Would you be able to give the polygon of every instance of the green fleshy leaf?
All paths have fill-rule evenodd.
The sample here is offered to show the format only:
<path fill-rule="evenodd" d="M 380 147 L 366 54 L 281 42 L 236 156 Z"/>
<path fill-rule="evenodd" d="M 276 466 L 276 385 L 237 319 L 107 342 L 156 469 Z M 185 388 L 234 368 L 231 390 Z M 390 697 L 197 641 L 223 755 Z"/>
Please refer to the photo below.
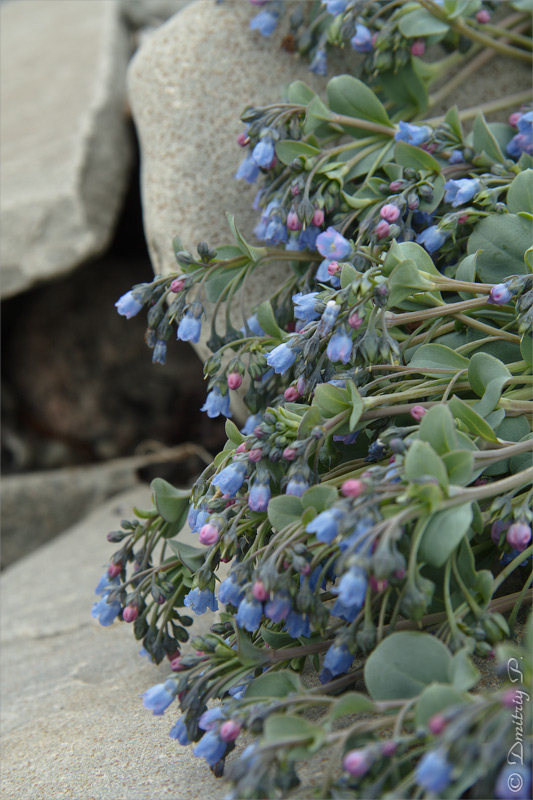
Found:
<path fill-rule="evenodd" d="M 194 547 L 184 542 L 173 539 L 168 541 L 168 544 L 184 565 L 192 573 L 197 572 L 202 566 L 205 560 L 205 555 L 206 551 L 202 549 Z"/>
<path fill-rule="evenodd" d="M 530 451 L 513 457 L 509 461 L 509 465 L 511 473 L 515 474 L 533 466 L 533 452 Z M 529 433 L 525 436 L 518 441 L 525 441 L 533 439 L 533 433 Z"/>
<path fill-rule="evenodd" d="M 493 442 L 497 442 L 497 438 L 493 430 L 486 420 L 469 405 L 455 395 L 448 403 L 449 408 L 454 417 L 460 420 L 474 436 L 479 436 L 488 441 Z"/>
<path fill-rule="evenodd" d="M 400 165 L 420 171 L 426 171 L 434 173 L 438 175 L 441 171 L 441 167 L 438 161 L 429 153 L 416 146 L 403 141 L 398 141 L 395 147 L 395 159 Z"/>
<path fill-rule="evenodd" d="M 225 433 L 228 438 L 234 445 L 239 446 L 245 439 L 237 427 L 230 419 L 226 419 L 225 428 Z"/>
<path fill-rule="evenodd" d="M 312 507 L 319 513 L 330 507 L 338 498 L 337 490 L 333 486 L 325 485 L 315 485 L 306 490 L 301 497 L 301 502 L 304 509 Z"/>
<path fill-rule="evenodd" d="M 315 725 L 299 716 L 288 714 L 273 714 L 267 718 L 264 725 L 263 736 L 264 742 L 273 743 L 284 749 L 284 756 L 290 760 L 298 760 L 308 757 L 321 746 L 327 733 L 321 726 Z M 293 741 L 301 739 L 301 745 L 294 746 Z"/>
<path fill-rule="evenodd" d="M 427 291 L 434 288 L 432 283 L 421 275 L 416 263 L 410 259 L 406 259 L 398 264 L 393 270 L 390 275 L 388 286 L 389 286 L 389 294 L 387 304 L 389 308 L 397 307 L 401 301 L 417 293 Z"/>
<path fill-rule="evenodd" d="M 443 36 L 448 32 L 449 28 L 448 24 L 438 19 L 430 12 L 424 8 L 417 8 L 401 17 L 398 24 L 399 29 L 403 36 L 407 38 L 413 38 L 429 36 Z"/>
<path fill-rule="evenodd" d="M 348 287 L 354 280 L 359 278 L 360 274 L 351 264 L 345 263 L 342 268 L 340 280 L 341 282 L 341 288 L 344 289 Z"/>
<path fill-rule="evenodd" d="M 386 95 L 403 108 L 411 108 L 418 114 L 423 113 L 428 106 L 428 93 L 426 85 L 419 74 L 415 66 L 418 60 L 411 58 L 407 63 L 397 70 L 392 69 L 380 72 L 380 81 Z"/>
<path fill-rule="evenodd" d="M 241 249 L 242 253 L 246 255 L 254 262 L 265 256 L 267 251 L 265 247 L 259 247 L 253 246 L 246 242 L 246 241 L 238 229 L 233 215 L 226 211 L 227 220 L 237 245 Z"/>
<path fill-rule="evenodd" d="M 446 468 L 442 460 L 432 447 L 426 441 L 415 440 L 410 447 L 405 458 L 405 475 L 409 481 L 426 480 L 429 478 L 435 478 L 438 482 L 442 489 L 447 490 L 448 486 L 448 476 Z"/>
<path fill-rule="evenodd" d="M 371 696 L 376 701 L 383 701 L 416 697 L 429 685 L 435 682 L 448 683 L 451 655 L 445 645 L 434 637 L 418 632 L 403 631 L 391 634 L 380 643 L 367 659 L 364 670 L 365 682 Z"/>
<path fill-rule="evenodd" d="M 382 274 L 386 277 L 390 275 L 396 266 L 404 260 L 412 260 L 420 271 L 441 276 L 427 251 L 419 245 L 413 242 L 403 242 L 399 243 L 394 241 L 391 245 L 385 259 L 382 270 Z"/>
<path fill-rule="evenodd" d="M 264 674 L 254 679 L 248 686 L 245 692 L 245 699 L 258 698 L 283 698 L 289 695 L 297 694 L 301 693 L 301 685 L 300 678 L 294 673 L 287 670 L 280 670 L 280 671 Z"/>
<path fill-rule="evenodd" d="M 491 381 L 496 378 L 508 379 L 512 375 L 507 367 L 498 359 L 487 353 L 475 353 L 471 358 L 468 367 L 468 379 L 472 388 L 477 395 L 482 397 Z"/>
<path fill-rule="evenodd" d="M 304 134 L 315 133 L 317 137 L 325 136 L 331 132 L 331 126 L 328 120 L 332 118 L 332 113 L 319 97 L 315 96 L 307 105 L 305 122 L 303 128 Z"/>
<path fill-rule="evenodd" d="M 446 346 L 439 344 L 426 344 L 417 348 L 409 363 L 410 367 L 415 368 L 423 375 L 442 377 L 445 373 L 436 373 L 432 370 L 436 368 L 449 370 L 451 374 L 467 368 L 469 363 L 468 359 Z"/>
<path fill-rule="evenodd" d="M 439 404 L 428 410 L 420 422 L 419 431 L 419 439 L 429 443 L 437 454 L 441 455 L 457 448 L 457 438 L 454 420 L 449 408 L 444 404 Z"/>
<path fill-rule="evenodd" d="M 468 530 L 472 521 L 473 514 L 471 504 L 465 503 L 458 506 L 438 511 L 431 516 L 425 526 L 421 541 L 418 558 L 431 566 L 441 568 L 453 552 L 458 546 Z"/>
<path fill-rule="evenodd" d="M 160 515 L 165 521 L 174 523 L 182 519 L 184 524 L 188 512 L 190 497 L 190 490 L 185 490 L 176 488 L 162 478 L 155 478 L 151 484 L 154 503 Z"/>
<path fill-rule="evenodd" d="M 292 140 L 281 140 L 276 143 L 275 148 L 277 156 L 282 163 L 289 165 L 297 158 L 312 158 L 321 152 L 319 148 L 313 146 L 306 143 Z"/>
<path fill-rule="evenodd" d="M 320 412 L 324 417 L 329 418 L 333 417 L 349 408 L 351 404 L 348 399 L 348 394 L 346 390 L 332 385 L 328 383 L 323 383 L 316 387 L 312 403 Z"/>
<path fill-rule="evenodd" d="M 348 692 L 336 701 L 329 712 L 328 717 L 331 721 L 335 721 L 343 716 L 364 713 L 372 713 L 376 711 L 375 703 L 367 696 L 356 692 Z"/>
<path fill-rule="evenodd" d="M 223 265 L 214 269 L 205 284 L 206 297 L 209 302 L 214 303 L 218 300 L 226 287 L 235 279 L 239 276 L 243 269 L 243 265 L 228 267 Z"/>
<path fill-rule="evenodd" d="M 533 213 L 533 169 L 527 169 L 516 176 L 510 186 L 507 193 L 507 205 L 510 212 L 516 214 L 523 212 Z"/>
<path fill-rule="evenodd" d="M 269 662 L 269 656 L 268 652 L 261 648 L 255 647 L 246 633 L 240 628 L 235 625 L 237 640 L 237 649 L 239 660 L 243 666 L 257 667 Z"/>
<path fill-rule="evenodd" d="M 490 165 L 494 163 L 503 163 L 505 157 L 498 142 L 487 123 L 482 113 L 478 113 L 475 120 L 473 132 L 473 148 L 476 154 L 485 154 L 484 164 Z"/>
<path fill-rule="evenodd" d="M 520 349 L 522 357 L 524 360 L 530 367 L 533 366 L 533 334 L 527 330 L 522 336 L 520 344 Z"/>
<path fill-rule="evenodd" d="M 257 308 L 255 312 L 257 317 L 257 321 L 266 334 L 280 340 L 284 338 L 285 334 L 277 324 L 271 304 L 269 300 L 264 300 Z"/>
<path fill-rule="evenodd" d="M 350 431 L 354 431 L 357 424 L 364 410 L 364 401 L 357 389 L 353 381 L 347 381 L 346 387 L 349 394 L 352 407 L 352 409 L 349 420 L 349 427 Z"/>
<path fill-rule="evenodd" d="M 449 482 L 454 485 L 467 486 L 473 478 L 474 455 L 471 451 L 463 450 L 454 450 L 441 456 L 448 472 Z"/>
<path fill-rule="evenodd" d="M 510 276 L 526 274 L 528 270 L 524 260 L 524 254 L 531 245 L 531 222 L 515 214 L 492 214 L 479 222 L 469 238 L 467 247 L 468 255 L 480 250 L 477 261 L 477 273 L 480 281 L 485 283 L 496 284 L 503 282 Z"/>
<path fill-rule="evenodd" d="M 390 127 L 392 132 L 394 128 L 382 103 L 365 83 L 350 75 L 340 75 L 333 78 L 328 82 L 327 89 L 328 103 L 332 112 Z M 351 136 L 368 136 L 368 130 L 355 128 L 350 126 L 344 126 L 344 130 Z"/>
<path fill-rule="evenodd" d="M 463 127 L 459 115 L 457 106 L 453 106 L 447 113 L 444 120 L 450 127 L 452 131 L 460 142 L 462 142 L 464 138 Z"/>
<path fill-rule="evenodd" d="M 458 691 L 462 692 L 470 690 L 478 681 L 480 677 L 480 672 L 473 663 L 471 659 L 471 654 L 468 648 L 465 647 L 455 653 L 450 664 L 450 680 L 454 688 Z"/>
<path fill-rule="evenodd" d="M 314 91 L 301 80 L 297 80 L 289 84 L 287 91 L 287 96 L 288 102 L 295 104 L 307 105 L 316 95 Z"/>
<path fill-rule="evenodd" d="M 276 530 L 280 531 L 289 525 L 300 520 L 303 512 L 303 506 L 300 498 L 292 495 L 281 495 L 271 499 L 268 505 L 268 518 L 271 524 Z"/>
<path fill-rule="evenodd" d="M 433 683 L 426 688 L 421 694 L 416 706 L 415 713 L 415 723 L 417 730 L 426 728 L 429 721 L 433 716 L 444 711 L 448 708 L 471 702 L 470 698 L 447 684 Z"/>

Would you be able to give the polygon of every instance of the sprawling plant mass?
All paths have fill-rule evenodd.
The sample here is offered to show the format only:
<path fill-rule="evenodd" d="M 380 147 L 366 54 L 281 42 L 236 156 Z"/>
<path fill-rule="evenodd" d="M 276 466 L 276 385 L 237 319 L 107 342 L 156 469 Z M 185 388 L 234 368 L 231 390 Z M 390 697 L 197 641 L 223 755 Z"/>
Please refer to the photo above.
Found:
<path fill-rule="evenodd" d="M 443 117 L 427 117 L 427 109 L 446 95 L 446 86 L 433 96 L 426 91 L 441 67 L 420 57 L 436 41 L 466 61 L 451 89 L 502 46 L 528 59 L 532 47 L 521 2 L 496 26 L 480 2 L 361 3 L 333 0 L 308 5 L 311 41 L 350 41 L 373 86 L 352 75 L 333 76 L 322 99 L 300 81 L 289 86 L 282 103 L 244 110 L 240 144 L 247 150 L 236 177 L 258 184 L 256 244 L 246 241 L 228 214 L 233 242 L 217 249 L 200 242 L 195 255 L 176 237 L 177 272 L 134 287 L 117 302 L 118 311 L 128 317 L 148 308 L 147 342 L 157 363 L 164 363 L 169 338 L 198 342 L 207 307 L 210 321 L 205 411 L 212 417 L 225 414 L 228 442 L 188 492 L 156 478 L 151 509 L 134 509 L 135 519 L 107 537 L 120 545 L 97 589 L 102 596 L 92 612 L 105 626 L 118 617 L 131 624 L 151 660 L 169 659 L 171 672 L 144 694 L 144 705 L 158 715 L 179 705 L 170 734 L 222 775 L 226 758 L 246 734 L 247 747 L 227 760 L 228 798 L 285 797 L 300 783 L 299 764 L 328 750 L 330 767 L 312 782 L 317 797 L 528 797 L 531 788 L 529 739 L 532 624 L 519 645 L 515 639 L 525 604 L 531 601 L 533 272 L 532 221 L 533 114 L 523 95 L 499 99 L 484 110 L 510 107 L 509 123 L 489 123 L 481 111 L 452 109 Z M 248 317 L 239 301 L 241 289 L 273 263 L 286 265 L 285 277 Z M 500 691 L 470 693 L 480 676 L 471 656 L 495 657 L 503 673 Z M 195 616 L 224 607 L 208 635 L 192 637 L 193 649 L 182 650 Z M 241 389 L 250 414 L 242 430 L 229 419 L 231 392 Z M 198 536 L 198 548 L 179 541 L 185 521 Z M 277 16 L 279 3 L 271 2 L 259 13 Z M 462 122 L 474 120 L 466 136 Z"/>

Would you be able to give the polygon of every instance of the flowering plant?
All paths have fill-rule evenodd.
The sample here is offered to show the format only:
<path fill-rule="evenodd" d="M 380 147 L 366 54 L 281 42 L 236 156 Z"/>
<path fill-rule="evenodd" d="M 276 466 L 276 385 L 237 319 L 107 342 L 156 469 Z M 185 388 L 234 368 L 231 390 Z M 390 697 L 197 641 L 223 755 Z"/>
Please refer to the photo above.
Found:
<path fill-rule="evenodd" d="M 443 117 L 413 120 L 406 105 L 398 112 L 385 79 L 378 94 L 354 75 L 331 78 L 324 100 L 299 81 L 289 86 L 283 103 L 245 110 L 240 144 L 248 150 L 236 176 L 253 184 L 259 177 L 257 244 L 248 243 L 228 214 L 233 243 L 216 249 L 200 242 L 195 256 L 174 238 L 177 272 L 134 287 L 116 303 L 119 313 L 129 317 L 148 307 L 147 341 L 156 363 L 164 363 L 169 338 L 199 342 L 206 305 L 212 303 L 205 413 L 226 418 L 227 444 L 187 492 L 157 478 L 153 483 L 153 508 L 134 510 L 135 518 L 107 537 L 120 545 L 99 585 L 93 614 L 106 626 L 118 618 L 130 623 L 151 660 L 169 659 L 171 674 L 144 694 L 144 705 L 159 716 L 175 701 L 182 712 L 169 733 L 221 775 L 227 757 L 247 733 L 256 739 L 228 761 L 229 799 L 286 796 L 301 782 L 295 765 L 331 748 L 330 769 L 310 782 L 319 797 L 475 796 L 528 797 L 528 748 L 510 762 L 514 734 L 512 708 L 530 719 L 525 687 L 531 679 L 531 619 L 522 650 L 515 640 L 515 626 L 531 593 L 532 521 L 531 410 L 533 306 L 532 245 L 533 112 L 524 105 L 505 123 L 489 123 L 480 111 L 468 136 L 461 124 L 473 114 L 453 108 Z M 272 262 L 286 264 L 286 279 L 238 327 L 229 310 L 246 283 Z M 390 18 L 404 38 L 409 15 L 431 13 L 455 35 L 462 17 L 451 13 L 458 3 L 423 0 L 406 13 L 395 3 Z M 473 657 L 495 657 L 507 670 L 508 686 L 495 693 L 470 693 L 480 676 Z M 323 3 L 330 27 L 356 11 L 382 19 L 373 6 L 338 0 Z M 193 650 L 184 647 L 195 615 L 217 610 L 224 607 L 208 635 L 192 637 Z M 243 390 L 249 416 L 241 430 L 231 419 L 230 393 Z M 185 521 L 198 536 L 198 548 L 179 540 Z M 481 3 L 466 3 L 472 13 L 481 14 Z M 309 720 L 308 710 L 320 709 L 321 717 Z M 515 104 L 516 96 L 491 105 Z M 273 1 L 260 14 L 279 8 Z M 523 34 L 512 40 L 524 48 Z"/>

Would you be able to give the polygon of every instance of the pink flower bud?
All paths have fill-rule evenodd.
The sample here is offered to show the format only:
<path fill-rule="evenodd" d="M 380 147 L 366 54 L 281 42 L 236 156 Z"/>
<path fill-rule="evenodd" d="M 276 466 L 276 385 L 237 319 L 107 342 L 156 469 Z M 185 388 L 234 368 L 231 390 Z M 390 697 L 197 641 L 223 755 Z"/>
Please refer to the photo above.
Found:
<path fill-rule="evenodd" d="M 475 16 L 477 21 L 481 24 L 485 24 L 489 22 L 491 18 L 491 13 L 486 9 L 482 9 L 477 12 Z"/>
<path fill-rule="evenodd" d="M 288 214 L 286 223 L 289 230 L 294 231 L 300 230 L 302 228 L 302 224 L 295 210 L 291 208 Z"/>
<path fill-rule="evenodd" d="M 269 593 L 264 585 L 262 581 L 255 581 L 252 588 L 252 594 L 255 599 L 260 602 L 265 602 L 269 595 Z"/>
<path fill-rule="evenodd" d="M 405 577 L 406 571 L 404 568 L 400 568 L 394 572 L 394 576 L 397 580 L 401 580 Z"/>
<path fill-rule="evenodd" d="M 235 453 L 241 453 L 246 452 L 247 448 L 247 444 L 246 442 L 242 442 L 236 449 Z"/>
<path fill-rule="evenodd" d="M 256 463 L 261 460 L 263 454 L 261 449 L 259 448 L 254 448 L 249 451 L 248 458 L 248 460 L 252 462 L 252 463 Z"/>
<path fill-rule="evenodd" d="M 287 460 L 290 461 L 294 460 L 294 459 L 296 455 L 296 450 L 291 447 L 287 447 L 283 450 L 282 457 Z"/>
<path fill-rule="evenodd" d="M 304 377 L 300 376 L 297 381 L 296 386 L 296 388 L 300 396 L 304 394 L 306 386 Z"/>
<path fill-rule="evenodd" d="M 337 261 L 331 261 L 328 265 L 327 270 L 329 275 L 335 275 L 339 270 L 339 265 Z"/>
<path fill-rule="evenodd" d="M 387 757 L 394 755 L 397 750 L 398 746 L 396 742 L 392 740 L 387 740 L 389 741 L 384 742 L 382 746 L 382 754 Z"/>
<path fill-rule="evenodd" d="M 114 578 L 120 575 L 122 571 L 122 565 L 120 562 L 116 563 L 111 562 L 108 567 L 107 573 L 110 578 Z"/>
<path fill-rule="evenodd" d="M 357 330 L 360 328 L 364 321 L 362 317 L 360 317 L 357 310 L 354 310 L 348 318 L 348 323 L 351 329 Z"/>
<path fill-rule="evenodd" d="M 179 656 L 172 660 L 170 665 L 172 670 L 176 672 L 182 671 L 186 668 L 182 665 L 181 661 L 181 657 Z"/>
<path fill-rule="evenodd" d="M 300 193 L 300 188 L 297 183 L 293 183 L 290 190 L 292 196 L 298 196 Z"/>
<path fill-rule="evenodd" d="M 225 721 L 220 728 L 219 735 L 223 742 L 231 742 L 235 740 L 238 736 L 242 728 L 234 720 L 230 720 Z"/>
<path fill-rule="evenodd" d="M 388 222 L 383 220 L 379 222 L 374 231 L 374 232 L 378 239 L 382 239 L 387 237 L 390 232 L 390 226 Z"/>
<path fill-rule="evenodd" d="M 410 51 L 413 56 L 420 56 L 424 55 L 426 47 L 425 46 L 425 41 L 422 39 L 417 39 L 411 44 Z"/>
<path fill-rule="evenodd" d="M 207 522 L 201 529 L 199 533 L 199 540 L 201 544 L 209 546 L 217 542 L 219 538 L 220 534 L 219 530 L 213 525 Z"/>
<path fill-rule="evenodd" d="M 237 372 L 230 372 L 227 377 L 227 384 L 230 390 L 238 389 L 241 385 L 243 380 L 241 375 Z"/>
<path fill-rule="evenodd" d="M 284 393 L 284 398 L 289 402 L 294 402 L 301 396 L 296 386 L 289 386 Z"/>
<path fill-rule="evenodd" d="M 361 495 L 364 490 L 365 490 L 365 486 L 363 482 L 357 479 L 347 479 L 341 486 L 341 493 L 346 497 L 351 497 L 355 498 Z"/>
<path fill-rule="evenodd" d="M 239 146 L 244 147 L 250 142 L 249 138 L 245 132 L 240 132 L 237 137 L 237 142 Z"/>
<path fill-rule="evenodd" d="M 512 708 L 516 705 L 517 701 L 521 696 L 516 689 L 510 688 L 505 690 L 501 696 L 501 704 L 505 707 Z"/>
<path fill-rule="evenodd" d="M 170 291 L 174 293 L 179 293 L 184 287 L 185 283 L 184 279 L 180 278 L 176 278 L 178 279 L 173 280 L 170 286 Z"/>
<path fill-rule="evenodd" d="M 386 578 L 381 579 L 377 579 L 374 575 L 371 575 L 369 581 L 371 589 L 376 592 L 381 592 L 385 590 L 388 586 L 388 582 Z"/>
<path fill-rule="evenodd" d="M 394 181 L 392 181 L 389 186 L 390 191 L 393 192 L 397 192 L 401 190 L 403 183 L 402 181 L 398 180 Z"/>
<path fill-rule="evenodd" d="M 386 221 L 390 223 L 395 222 L 399 218 L 400 214 L 400 209 L 396 205 L 392 203 L 388 203 L 381 208 L 380 213 L 381 218 Z"/>
<path fill-rule="evenodd" d="M 443 732 L 447 724 L 446 720 L 442 714 L 437 713 L 430 718 L 428 722 L 428 728 L 430 732 L 434 735 L 438 735 Z"/>
<path fill-rule="evenodd" d="M 521 552 L 527 547 L 532 537 L 532 532 L 530 526 L 523 522 L 514 522 L 509 528 L 506 535 L 506 539 L 510 546 Z"/>
<path fill-rule="evenodd" d="M 469 215 L 467 214 L 461 214 L 457 219 L 458 224 L 464 224 L 468 221 L 469 217 Z"/>
<path fill-rule="evenodd" d="M 313 215 L 312 220 L 312 225 L 319 227 L 323 225 L 325 217 L 324 211 L 320 208 L 316 208 Z"/>
<path fill-rule="evenodd" d="M 307 576 L 311 573 L 311 565 L 307 562 L 301 567 L 300 572 L 302 575 Z"/>
<path fill-rule="evenodd" d="M 514 112 L 509 116 L 508 120 L 509 124 L 511 127 L 516 128 L 517 124 L 520 119 L 522 115 L 521 112 Z"/>
<path fill-rule="evenodd" d="M 410 412 L 409 412 L 411 416 L 416 422 L 420 422 L 424 416 L 426 414 L 427 410 L 424 406 L 420 405 L 416 405 L 411 408 Z"/>
<path fill-rule="evenodd" d="M 122 615 L 124 621 L 128 623 L 134 622 L 138 616 L 138 610 L 137 606 L 133 605 L 127 605 L 124 609 Z"/>
<path fill-rule="evenodd" d="M 368 755 L 364 750 L 350 750 L 345 756 L 343 760 L 343 768 L 350 774 L 355 777 L 361 777 L 367 772 L 370 766 Z"/>

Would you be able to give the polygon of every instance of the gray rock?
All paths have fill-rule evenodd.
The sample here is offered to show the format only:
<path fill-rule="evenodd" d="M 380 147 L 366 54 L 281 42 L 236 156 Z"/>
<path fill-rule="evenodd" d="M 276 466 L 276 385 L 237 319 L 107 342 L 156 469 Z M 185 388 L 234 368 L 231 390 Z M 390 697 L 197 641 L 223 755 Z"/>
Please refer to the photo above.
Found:
<path fill-rule="evenodd" d="M 125 189 L 132 148 L 131 135 L 127 124 L 124 79 L 129 53 L 127 37 L 120 18 L 120 8 L 116 0 L 26 0 L 2 5 L 0 12 L 1 44 L 3 67 L 1 75 L 1 154 L 2 192 L 0 209 L 2 229 L 0 250 L 2 297 L 14 295 L 37 282 L 69 272 L 76 266 L 104 250 L 109 243 Z"/>
<path fill-rule="evenodd" d="M 112 628 L 102 628 L 89 616 L 95 588 L 107 559 L 116 547 L 105 542 L 105 532 L 131 516 L 132 505 L 149 505 L 150 491 L 144 486 L 120 495 L 75 527 L 5 571 L 0 579 L 1 609 L 1 692 L 2 770 L 0 794 L 9 799 L 21 798 L 93 800 L 189 800 L 193 798 L 217 800 L 225 791 L 202 761 L 167 736 L 179 712 L 172 707 L 163 718 L 153 716 L 144 709 L 138 695 L 165 679 L 170 670 L 167 665 L 156 667 L 137 655 L 140 646 L 126 623 L 115 623 Z M 204 632 L 213 621 L 206 614 L 195 621 Z"/>
<path fill-rule="evenodd" d="M 231 212 L 246 239 L 255 243 L 252 231 L 257 221 L 257 212 L 250 208 L 257 188 L 232 177 L 245 154 L 236 143 L 236 136 L 244 129 L 239 116 L 246 104 L 263 105 L 280 99 L 282 85 L 300 78 L 317 90 L 325 89 L 326 79 L 310 74 L 306 60 L 299 61 L 281 48 L 282 29 L 267 39 L 249 29 L 249 21 L 259 9 L 241 0 L 227 0 L 219 5 L 213 0 L 196 0 L 150 36 L 134 56 L 128 74 L 128 93 L 141 144 L 142 170 L 141 176 L 144 227 L 154 271 L 164 273 L 177 270 L 171 240 L 178 234 L 187 248 L 194 251 L 198 242 L 205 238 L 212 247 L 232 242 L 225 211 Z M 271 288 L 286 276 L 287 264 L 270 263 L 253 276 L 244 292 L 244 306 L 247 312 L 271 293 Z M 209 325 L 204 323 L 202 340 L 196 348 L 203 359 L 207 353 L 205 341 L 209 336 Z M 238 309 L 233 321 L 239 328 L 243 323 Z"/>
<path fill-rule="evenodd" d="M 119 0 L 124 18 L 133 29 L 153 28 L 157 27 L 189 4 L 193 0 Z"/>

